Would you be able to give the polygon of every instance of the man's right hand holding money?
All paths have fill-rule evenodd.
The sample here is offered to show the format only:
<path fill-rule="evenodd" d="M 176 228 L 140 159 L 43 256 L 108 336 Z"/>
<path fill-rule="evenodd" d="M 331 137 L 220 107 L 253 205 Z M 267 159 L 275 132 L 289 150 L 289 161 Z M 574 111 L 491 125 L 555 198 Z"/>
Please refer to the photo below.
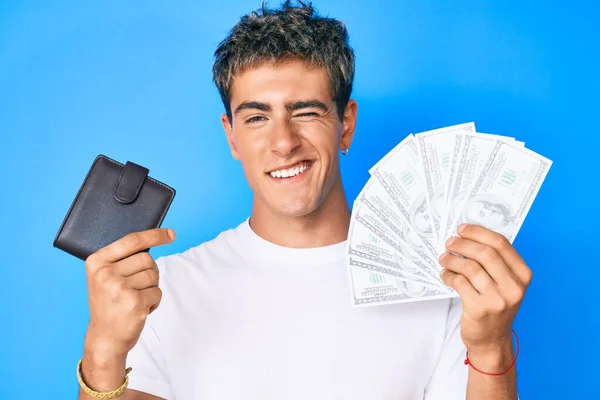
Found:
<path fill-rule="evenodd" d="M 99 250 L 86 260 L 86 266 L 90 319 L 84 345 L 84 353 L 82 361 L 82 377 L 87 386 L 96 391 L 110 391 L 122 385 L 125 375 L 127 354 L 133 348 L 140 336 L 148 315 L 159 306 L 162 296 L 161 290 L 158 286 L 159 276 L 157 265 L 146 249 L 172 242 L 176 236 L 171 229 L 159 228 L 130 234 Z M 79 399 L 85 399 L 84 394 Z"/>

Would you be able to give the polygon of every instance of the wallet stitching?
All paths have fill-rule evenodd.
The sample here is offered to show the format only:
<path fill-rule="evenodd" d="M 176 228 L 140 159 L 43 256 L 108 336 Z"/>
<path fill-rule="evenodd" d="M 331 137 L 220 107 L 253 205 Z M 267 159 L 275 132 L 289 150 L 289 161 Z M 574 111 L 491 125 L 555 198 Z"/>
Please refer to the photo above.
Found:
<path fill-rule="evenodd" d="M 171 192 L 172 196 L 174 193 L 173 189 L 162 183 L 148 176 L 147 175 L 147 179 L 148 179 L 154 183 L 155 183 Z M 160 220 L 162 221 L 164 218 L 169 208 L 170 204 L 170 202 L 168 202 L 166 206 L 164 208 L 161 215 Z M 108 161 L 120 167 L 124 167 L 121 164 L 109 158 L 104 158 Z"/>
<path fill-rule="evenodd" d="M 141 180 L 140 181 L 138 187 L 136 189 L 135 194 L 136 192 L 136 197 L 138 196 L 141 188 L 144 182 L 144 179 L 143 179 Z M 147 178 L 147 173 L 146 176 L 145 178 Z"/>
<path fill-rule="evenodd" d="M 123 202 L 126 202 L 126 200 L 121 197 L 118 192 L 118 189 L 119 187 L 125 172 L 124 168 L 120 175 L 114 190 L 114 194 L 117 199 Z"/>

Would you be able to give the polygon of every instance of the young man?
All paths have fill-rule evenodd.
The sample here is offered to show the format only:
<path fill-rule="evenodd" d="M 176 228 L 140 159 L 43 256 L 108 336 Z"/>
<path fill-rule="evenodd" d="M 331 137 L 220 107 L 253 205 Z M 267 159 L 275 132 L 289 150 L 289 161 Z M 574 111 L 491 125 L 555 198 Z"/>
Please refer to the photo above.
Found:
<path fill-rule="evenodd" d="M 351 214 L 340 177 L 339 156 L 351 146 L 357 115 L 357 103 L 350 98 L 354 73 L 354 57 L 342 22 L 318 17 L 310 6 L 285 4 L 281 9 L 256 12 L 244 17 L 217 49 L 213 75 L 226 109 L 221 121 L 234 158 L 240 161 L 254 196 L 251 216 L 238 226 L 195 248 L 154 261 L 143 249 L 171 242 L 175 236 L 169 228 L 132 234 L 98 251 L 87 260 L 90 320 L 80 367 L 80 399 L 105 398 L 87 392 L 109 392 L 129 386 L 118 398 L 130 400 L 321 399 L 436 399 L 516 399 L 515 368 L 497 376 L 480 373 L 463 363 L 467 349 L 473 365 L 492 374 L 506 370 L 514 359 L 511 326 L 532 273 L 505 238 L 481 227 L 467 226 L 447 249 L 464 257 L 445 254 L 443 280 L 460 294 L 461 301 L 442 300 L 357 309 L 350 306 L 344 252 Z"/>

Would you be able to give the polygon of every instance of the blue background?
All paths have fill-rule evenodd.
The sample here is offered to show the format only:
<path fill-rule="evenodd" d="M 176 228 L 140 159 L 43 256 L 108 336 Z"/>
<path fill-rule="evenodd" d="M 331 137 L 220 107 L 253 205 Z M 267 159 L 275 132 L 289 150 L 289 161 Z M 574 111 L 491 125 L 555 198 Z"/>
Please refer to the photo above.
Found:
<path fill-rule="evenodd" d="M 223 109 L 211 79 L 212 52 L 239 16 L 259 6 L 259 1 L 196 2 L 188 1 L 26 1 L 3 1 L 0 5 L 0 133 L 2 282 L 0 289 L 0 397 L 4 399 L 73 399 L 76 392 L 75 366 L 79 358 L 88 316 L 84 265 L 51 245 L 55 234 L 89 166 L 98 153 L 148 166 L 152 176 L 173 185 L 179 192 L 164 224 L 177 230 L 179 240 L 152 252 L 157 256 L 186 249 L 240 222 L 250 211 L 250 193 L 239 165 L 231 158 L 218 118 Z M 523 348 L 518 362 L 521 399 L 569 399 L 600 398 L 595 374 L 600 344 L 598 337 L 598 263 L 594 251 L 597 234 L 598 135 L 599 35 L 593 3 L 533 1 L 370 1 L 366 3 L 326 0 L 315 3 L 320 11 L 346 21 L 358 59 L 354 97 L 359 101 L 359 121 L 355 143 L 342 165 L 349 199 L 355 197 L 368 176 L 367 169 L 408 133 L 474 120 L 479 131 L 514 136 L 555 162 L 515 243 L 534 271 L 534 279 L 515 325 Z M 584 206 L 595 200 L 596 207 Z"/>

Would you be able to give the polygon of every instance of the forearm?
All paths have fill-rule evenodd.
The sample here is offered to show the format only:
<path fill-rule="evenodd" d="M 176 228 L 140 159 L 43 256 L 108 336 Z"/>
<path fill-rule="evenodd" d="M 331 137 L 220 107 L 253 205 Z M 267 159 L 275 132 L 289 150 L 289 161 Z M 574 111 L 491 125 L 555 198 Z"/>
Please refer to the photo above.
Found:
<path fill-rule="evenodd" d="M 509 371 L 502 375 L 498 376 L 490 376 L 477 371 L 469 365 L 469 371 L 467 391 L 467 400 L 478 400 L 482 399 L 491 400 L 517 400 L 517 391 L 516 366 L 513 366 Z M 503 343 L 493 347 L 469 352 L 469 359 L 473 366 L 482 371 L 492 373 L 499 373 L 505 371 L 511 364 L 514 358 L 514 354 L 512 340 L 508 340 Z"/>
<path fill-rule="evenodd" d="M 118 355 L 112 354 L 108 351 L 86 345 L 82 359 L 81 370 L 81 376 L 86 386 L 95 391 L 100 392 L 107 392 L 115 390 L 121 386 L 124 382 L 126 374 L 126 355 Z M 84 390 L 80 388 L 78 400 L 93 400 L 94 398 L 86 394 Z M 115 399 L 122 400 L 126 399 L 125 393 Z"/>

